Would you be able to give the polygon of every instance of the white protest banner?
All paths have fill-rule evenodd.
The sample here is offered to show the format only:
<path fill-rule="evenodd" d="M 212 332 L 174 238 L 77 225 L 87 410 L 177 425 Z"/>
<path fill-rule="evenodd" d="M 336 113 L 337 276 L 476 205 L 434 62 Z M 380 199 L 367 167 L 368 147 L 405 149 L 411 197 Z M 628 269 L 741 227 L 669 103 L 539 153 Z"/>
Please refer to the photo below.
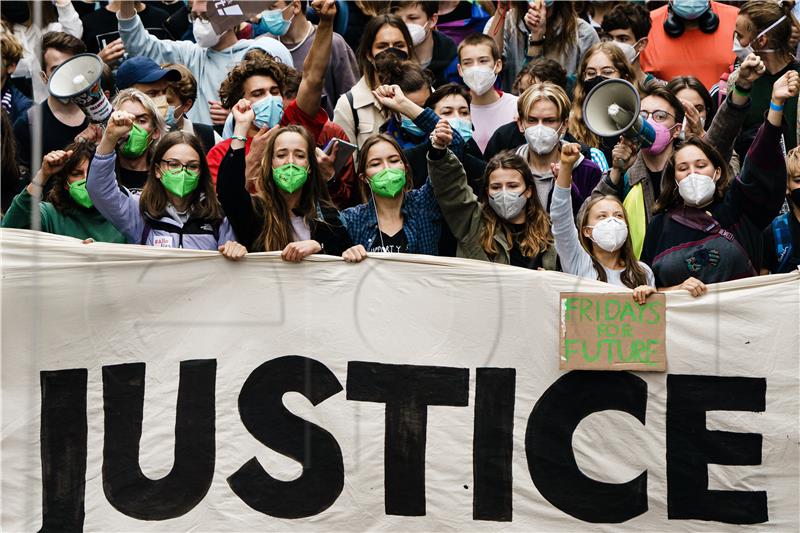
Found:
<path fill-rule="evenodd" d="M 217 253 L 94 243 L 18 230 L 2 231 L 2 531 L 445 531 L 798 531 L 799 514 L 800 274 L 753 278 L 714 286 L 700 299 L 679 291 L 667 294 L 667 373 L 559 371 L 559 292 L 620 292 L 619 288 L 566 275 L 453 259 L 394 255 L 354 265 L 321 255 L 293 265 L 272 254 L 254 254 L 239 262 L 227 261 Z"/>

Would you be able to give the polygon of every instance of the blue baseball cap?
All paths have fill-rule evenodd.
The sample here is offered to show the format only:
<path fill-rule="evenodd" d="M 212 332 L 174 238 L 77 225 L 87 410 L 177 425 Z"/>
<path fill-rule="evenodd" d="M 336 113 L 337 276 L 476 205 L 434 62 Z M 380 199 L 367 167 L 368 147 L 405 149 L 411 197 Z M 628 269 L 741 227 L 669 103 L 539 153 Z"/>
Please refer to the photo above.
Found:
<path fill-rule="evenodd" d="M 126 60 L 120 65 L 115 78 L 117 87 L 120 91 L 138 83 L 153 83 L 166 78 L 167 81 L 178 81 L 182 77 L 179 71 L 172 69 L 166 70 L 161 68 L 156 62 L 149 58 L 141 56 L 135 56 Z"/>

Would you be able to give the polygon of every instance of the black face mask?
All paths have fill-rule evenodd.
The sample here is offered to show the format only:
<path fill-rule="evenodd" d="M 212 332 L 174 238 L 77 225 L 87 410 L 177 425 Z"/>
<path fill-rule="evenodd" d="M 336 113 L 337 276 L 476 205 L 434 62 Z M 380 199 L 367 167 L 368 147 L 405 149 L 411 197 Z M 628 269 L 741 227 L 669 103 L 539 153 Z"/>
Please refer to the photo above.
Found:
<path fill-rule="evenodd" d="M 389 48 L 385 49 L 374 56 L 375 61 L 376 63 L 392 57 L 396 58 L 400 60 L 405 60 L 409 57 L 407 52 L 401 49 L 394 47 Z"/>
<path fill-rule="evenodd" d="M 593 89 L 598 85 L 604 81 L 606 81 L 611 78 L 609 78 L 599 75 L 583 82 L 584 88 L 584 95 L 586 95 Z"/>
<path fill-rule="evenodd" d="M 15 2 L 4 2 L 2 10 L 2 18 L 13 24 L 26 24 L 30 19 L 30 11 L 28 2 Z"/>
<path fill-rule="evenodd" d="M 790 199 L 792 204 L 797 207 L 800 207 L 800 188 L 796 188 L 790 192 L 789 197 Z"/>

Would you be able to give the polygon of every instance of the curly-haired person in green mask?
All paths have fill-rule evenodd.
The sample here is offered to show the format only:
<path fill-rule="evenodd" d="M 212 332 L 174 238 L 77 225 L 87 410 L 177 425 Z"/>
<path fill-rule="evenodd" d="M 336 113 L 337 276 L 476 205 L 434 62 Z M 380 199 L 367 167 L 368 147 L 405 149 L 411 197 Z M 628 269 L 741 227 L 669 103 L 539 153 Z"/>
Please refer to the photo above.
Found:
<path fill-rule="evenodd" d="M 32 181 L 14 199 L 2 220 L 2 227 L 7 228 L 30 229 L 32 222 L 32 198 L 42 195 L 42 190 L 48 183 L 53 184 L 43 201 L 39 202 L 39 227 L 43 232 L 103 242 L 125 243 L 126 239 L 112 224 L 103 217 L 93 205 L 86 189 L 87 171 L 95 150 L 95 144 L 78 142 L 66 146 L 64 150 L 55 150 L 45 155 L 40 169 Z"/>

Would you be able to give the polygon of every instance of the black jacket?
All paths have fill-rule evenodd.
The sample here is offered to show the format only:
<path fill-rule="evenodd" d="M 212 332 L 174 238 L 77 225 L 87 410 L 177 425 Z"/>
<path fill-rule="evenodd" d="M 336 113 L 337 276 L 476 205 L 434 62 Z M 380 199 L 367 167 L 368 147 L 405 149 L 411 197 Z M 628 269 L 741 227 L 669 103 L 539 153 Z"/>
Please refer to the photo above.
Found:
<path fill-rule="evenodd" d="M 254 244 L 264 227 L 263 217 L 254 207 L 251 196 L 245 188 L 245 149 L 229 149 L 219 166 L 217 185 L 217 195 L 239 242 L 251 252 L 264 251 Z M 354 245 L 335 208 L 321 207 L 323 220 L 312 220 L 310 230 L 311 238 L 321 244 L 323 254 L 341 256 L 344 251 Z"/>
<path fill-rule="evenodd" d="M 434 88 L 438 87 L 448 82 L 448 73 L 457 76 L 456 60 L 457 52 L 457 47 L 454 41 L 446 35 L 438 31 L 434 30 L 432 36 L 434 42 L 431 62 L 427 68 L 434 74 Z"/>

